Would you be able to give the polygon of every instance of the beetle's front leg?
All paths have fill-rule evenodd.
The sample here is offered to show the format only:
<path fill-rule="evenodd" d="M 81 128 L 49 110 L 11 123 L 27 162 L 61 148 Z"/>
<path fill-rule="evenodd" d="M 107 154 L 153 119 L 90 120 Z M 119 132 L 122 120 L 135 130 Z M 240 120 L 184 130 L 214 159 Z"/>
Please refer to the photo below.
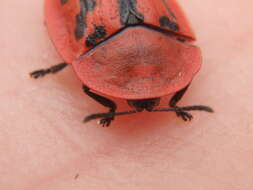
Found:
<path fill-rule="evenodd" d="M 90 91 L 90 90 L 87 86 L 83 85 L 83 90 L 85 93 L 86 94 L 93 99 L 104 106 L 110 108 L 108 112 L 110 113 L 114 113 L 116 111 L 117 107 L 117 106 L 113 101 L 109 99 L 99 95 L 95 93 Z M 110 116 L 112 117 L 107 117 L 100 120 L 100 124 L 104 127 L 108 127 L 114 119 L 114 116 Z"/>
<path fill-rule="evenodd" d="M 187 90 L 189 86 L 188 84 L 186 87 L 175 93 L 175 94 L 171 99 L 169 103 L 170 106 L 175 108 L 178 107 L 177 104 L 181 99 Z M 177 116 L 182 118 L 185 121 L 189 121 L 194 117 L 191 114 L 185 111 L 176 111 Z"/>

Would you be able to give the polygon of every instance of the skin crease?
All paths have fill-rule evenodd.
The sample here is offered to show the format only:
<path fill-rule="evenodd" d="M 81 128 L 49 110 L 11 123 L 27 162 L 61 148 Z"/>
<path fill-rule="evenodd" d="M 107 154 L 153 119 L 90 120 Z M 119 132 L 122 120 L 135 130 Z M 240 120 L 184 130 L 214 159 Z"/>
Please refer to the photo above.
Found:
<path fill-rule="evenodd" d="M 2 0 L 0 8 L 0 21 L 2 28 L 0 38 L 1 49 L 0 54 L 2 64 L 0 73 L 0 113 L 0 189 L 17 190 L 93 189 L 150 190 L 156 189 L 163 190 L 171 189 L 182 190 L 189 189 L 200 190 L 204 189 L 239 190 L 251 190 L 253 186 L 252 178 L 253 158 L 253 104 L 252 97 L 253 91 L 252 58 L 253 40 L 252 9 L 253 3 L 249 0 L 240 1 L 184 0 L 179 1 L 189 18 L 198 38 L 197 44 L 202 48 L 203 58 L 203 65 L 201 70 L 194 80 L 189 90 L 179 105 L 203 104 L 212 106 L 217 113 L 212 114 L 196 112 L 192 112 L 195 117 L 192 122 L 186 123 L 176 117 L 174 113 L 147 113 L 117 118 L 110 128 L 100 128 L 95 121 L 85 124 L 81 122 L 85 115 L 96 112 L 103 112 L 107 110 L 96 103 L 82 93 L 81 84 L 70 67 L 55 76 L 50 76 L 37 80 L 29 78 L 28 73 L 36 69 L 47 67 L 62 61 L 50 41 L 43 23 L 43 1 L 36 1 Z M 123 100 L 116 100 L 119 104 L 119 110 L 125 110 L 130 109 Z M 166 98 L 161 103 L 166 106 Z"/>

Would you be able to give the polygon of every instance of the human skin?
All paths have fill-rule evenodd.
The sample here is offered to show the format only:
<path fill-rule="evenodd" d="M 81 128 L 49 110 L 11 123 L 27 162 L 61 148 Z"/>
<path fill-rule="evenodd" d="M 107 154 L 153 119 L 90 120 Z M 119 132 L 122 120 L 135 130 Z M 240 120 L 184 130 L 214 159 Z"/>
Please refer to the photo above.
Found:
<path fill-rule="evenodd" d="M 156 189 L 163 190 L 171 189 L 180 190 L 190 189 L 199 190 L 252 190 L 253 162 L 253 59 L 252 52 L 253 46 L 252 1 L 248 0 L 240 1 L 225 0 L 221 1 L 205 0 L 179 1 L 185 11 L 198 38 L 196 44 L 202 48 L 203 62 L 202 69 L 194 79 L 190 88 L 179 104 L 183 105 L 202 104 L 211 106 L 216 110 L 213 114 L 194 112 L 194 119 L 190 122 L 185 122 L 176 117 L 174 113 L 143 113 L 117 118 L 109 128 L 102 128 L 93 121 L 86 124 L 82 123 L 82 119 L 90 113 L 103 112 L 107 110 L 82 93 L 80 82 L 70 66 L 56 75 L 52 75 L 36 80 L 31 79 L 28 73 L 36 69 L 49 67 L 62 61 L 50 41 L 45 27 L 43 23 L 43 1 L 28 0 L 24 1 L 14 0 L 2 0 L 0 4 L 0 21 L 1 25 L 0 38 L 1 49 L 0 54 L 1 59 L 0 84 L 1 88 L 0 97 L 0 189 L 17 190 L 53 190 L 57 189 L 66 190 L 78 189 L 101 190 L 152 190 Z M 129 109 L 124 100 L 114 100 L 119 104 L 119 110 Z M 169 96 L 162 101 L 164 107 Z"/>

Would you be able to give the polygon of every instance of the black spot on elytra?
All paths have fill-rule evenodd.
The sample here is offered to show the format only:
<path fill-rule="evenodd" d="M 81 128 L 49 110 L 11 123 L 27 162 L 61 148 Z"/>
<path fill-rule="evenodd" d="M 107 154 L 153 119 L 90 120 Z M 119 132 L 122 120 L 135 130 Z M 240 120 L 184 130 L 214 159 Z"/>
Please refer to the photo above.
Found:
<path fill-rule="evenodd" d="M 173 31 L 178 31 L 179 29 L 179 28 L 178 24 L 172 21 L 166 16 L 162 16 L 161 18 L 160 16 L 159 22 L 161 27 L 168 27 Z"/>
<path fill-rule="evenodd" d="M 137 0 L 118 0 L 120 16 L 120 20 L 121 24 L 125 26 L 126 25 L 130 25 L 139 24 L 144 22 L 144 16 L 140 13 L 138 12 L 136 7 L 137 3 Z"/>
<path fill-rule="evenodd" d="M 80 0 L 83 1 L 87 10 L 87 11 L 91 11 L 95 8 L 96 4 L 96 1 L 94 0 Z"/>
<path fill-rule="evenodd" d="M 95 0 L 80 0 L 80 13 L 76 15 L 76 21 L 75 36 L 76 40 L 80 40 L 84 36 L 85 30 L 87 26 L 86 21 L 87 13 L 95 8 L 96 4 Z M 62 2 L 68 0 L 61 0 Z"/>
<path fill-rule="evenodd" d="M 95 29 L 94 33 L 90 34 L 87 38 L 85 43 L 87 47 L 94 46 L 98 43 L 98 40 L 104 39 L 106 37 L 107 33 L 104 26 L 96 26 L 95 24 Z"/>
<path fill-rule="evenodd" d="M 187 40 L 180 38 L 175 39 L 178 40 L 180 42 L 185 42 Z"/>
<path fill-rule="evenodd" d="M 163 3 L 165 7 L 171 16 L 175 19 L 177 18 L 173 12 L 168 6 L 168 3 L 164 0 L 162 0 Z"/>
<path fill-rule="evenodd" d="M 69 1 L 67 0 L 60 0 L 61 4 L 63 5 L 67 3 Z"/>

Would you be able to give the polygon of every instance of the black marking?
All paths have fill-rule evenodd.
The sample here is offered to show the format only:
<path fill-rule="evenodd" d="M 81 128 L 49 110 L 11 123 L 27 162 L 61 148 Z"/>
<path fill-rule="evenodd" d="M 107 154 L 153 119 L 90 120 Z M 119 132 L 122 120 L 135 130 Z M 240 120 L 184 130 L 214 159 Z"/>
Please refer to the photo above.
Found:
<path fill-rule="evenodd" d="M 69 1 L 67 0 L 60 0 L 61 4 L 63 5 L 67 3 Z"/>
<path fill-rule="evenodd" d="M 172 21 L 166 16 L 162 16 L 162 18 L 161 16 L 159 20 L 161 27 L 168 27 L 173 31 L 178 31 L 179 29 L 179 28 L 178 24 Z"/>
<path fill-rule="evenodd" d="M 176 40 L 180 41 L 178 42 L 183 42 L 183 44 L 186 40 L 182 38 L 177 38 Z"/>
<path fill-rule="evenodd" d="M 90 34 L 87 38 L 85 42 L 85 43 L 87 47 L 94 46 L 98 43 L 98 40 L 104 39 L 106 37 L 107 33 L 104 26 L 95 26 L 97 25 L 94 26 L 95 30 L 94 33 Z"/>
<path fill-rule="evenodd" d="M 153 109 L 158 106 L 160 102 L 160 98 L 151 98 L 153 99 L 148 99 L 132 100 L 127 100 L 127 101 L 130 106 L 135 108 L 137 110 L 135 111 L 141 112 L 145 110 L 150 111 L 148 112 L 152 112 Z"/>
<path fill-rule="evenodd" d="M 95 8 L 96 4 L 95 0 L 80 0 L 83 1 L 87 10 L 87 11 L 91 11 Z"/>
<path fill-rule="evenodd" d="M 173 12 L 168 6 L 167 2 L 164 1 L 166 0 L 162 0 L 163 3 L 170 15 L 175 19 L 177 19 L 177 18 Z"/>
<path fill-rule="evenodd" d="M 84 36 L 85 30 L 87 26 L 86 20 L 87 14 L 88 12 L 93 10 L 95 8 L 96 4 L 95 0 L 80 0 L 80 13 L 76 15 L 76 21 L 75 36 L 76 40 L 80 40 Z M 68 0 L 61 0 L 62 2 Z"/>
<path fill-rule="evenodd" d="M 134 25 L 129 25 L 122 28 L 121 28 L 111 35 L 109 36 L 105 36 L 105 38 L 104 38 L 95 44 L 96 45 L 90 48 L 80 56 L 85 56 L 87 54 L 95 48 L 101 44 L 105 43 L 108 39 L 109 40 L 114 37 L 118 35 L 128 28 L 137 27 L 144 27 L 151 30 L 156 31 L 169 36 L 174 37 L 175 37 L 175 32 L 171 31 L 161 27 L 153 25 L 148 25 L 150 24 L 142 23 L 144 24 Z M 180 34 L 179 36 L 178 33 L 176 37 L 180 38 Z M 183 35 L 182 38 L 185 38 Z"/>
<path fill-rule="evenodd" d="M 137 3 L 137 0 L 118 0 L 119 5 L 120 17 L 121 24 L 125 26 L 126 25 L 132 25 L 139 24 L 144 22 L 144 16 L 140 13 L 138 12 L 136 7 Z"/>

